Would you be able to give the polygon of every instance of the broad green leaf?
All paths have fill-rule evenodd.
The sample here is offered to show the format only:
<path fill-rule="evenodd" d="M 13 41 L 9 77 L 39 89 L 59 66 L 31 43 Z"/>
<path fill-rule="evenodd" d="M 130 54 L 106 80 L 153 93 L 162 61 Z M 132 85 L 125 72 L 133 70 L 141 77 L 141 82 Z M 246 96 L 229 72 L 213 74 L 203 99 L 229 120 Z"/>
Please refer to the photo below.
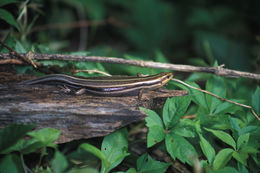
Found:
<path fill-rule="evenodd" d="M 36 131 L 30 132 L 29 131 L 28 135 L 35 138 L 36 139 L 44 144 L 44 146 L 52 147 L 55 148 L 56 146 L 56 144 L 52 143 L 56 140 L 57 140 L 61 132 L 59 130 L 52 128 L 44 128 Z"/>
<path fill-rule="evenodd" d="M 255 91 L 255 92 L 252 96 L 252 106 L 257 113 L 259 114 L 260 112 L 260 87 L 258 86 L 256 90 Z"/>
<path fill-rule="evenodd" d="M 238 169 L 239 173 L 249 173 L 249 172 L 246 167 L 242 164 L 238 164 Z"/>
<path fill-rule="evenodd" d="M 9 154 L 7 155 L 1 159 L 0 164 L 0 172 L 3 173 L 19 173 L 24 172 L 23 169 L 22 164 L 19 157 L 17 155 L 13 154 Z"/>
<path fill-rule="evenodd" d="M 248 133 L 260 132 L 260 127 L 258 126 L 245 126 L 245 127 L 241 129 L 241 131 L 240 135 Z"/>
<path fill-rule="evenodd" d="M 213 166 L 214 170 L 217 170 L 225 166 L 229 161 L 232 158 L 232 154 L 234 150 L 233 150 L 229 148 L 225 148 L 225 149 L 220 150 L 218 154 L 217 154 L 213 163 Z"/>
<path fill-rule="evenodd" d="M 205 108 L 204 107 L 199 105 L 199 107 L 196 113 L 196 119 L 198 119 L 202 125 L 204 124 L 208 124 L 212 118 L 213 117 L 209 116 L 209 111 Z"/>
<path fill-rule="evenodd" d="M 6 149 L 10 147 L 15 144 L 18 140 L 25 136 L 27 132 L 31 131 L 35 126 L 36 125 L 22 125 L 15 124 L 8 126 L 3 129 L 0 130 L 0 152 L 1 152 Z"/>
<path fill-rule="evenodd" d="M 62 173 L 66 170 L 68 166 L 68 162 L 64 155 L 58 151 L 56 151 L 53 159 L 51 162 L 51 166 L 54 173 Z"/>
<path fill-rule="evenodd" d="M 159 126 L 151 126 L 153 127 L 149 127 L 149 131 L 147 137 L 147 146 L 148 148 L 162 141 L 165 137 L 165 135 L 163 127 Z"/>
<path fill-rule="evenodd" d="M 174 127 L 174 133 L 181 136 L 186 137 L 195 137 L 196 135 L 196 131 L 194 130 L 196 127 L 196 122 L 193 121 L 189 119 L 181 119 L 179 123 Z"/>
<path fill-rule="evenodd" d="M 182 97 L 177 97 L 169 99 L 168 98 L 163 108 L 163 121 L 166 127 L 166 129 L 169 129 L 173 127 L 179 122 L 181 116 L 183 116 L 187 109 L 190 104 L 191 99 L 189 96 L 186 96 Z"/>
<path fill-rule="evenodd" d="M 159 142 L 163 140 L 165 136 L 162 120 L 161 119 L 157 113 L 151 110 L 143 108 L 140 107 L 140 110 L 145 112 L 148 116 L 145 118 L 146 124 L 146 125 L 148 128 L 149 129 L 147 139 L 147 147 L 150 147 Z"/>
<path fill-rule="evenodd" d="M 214 114 L 220 114 L 231 113 L 235 113 L 236 111 L 241 109 L 241 107 L 235 105 L 228 102 L 224 102 L 220 104 L 219 104 L 216 109 L 215 108 Z M 237 100 L 231 99 L 231 101 L 235 101 Z"/>
<path fill-rule="evenodd" d="M 145 117 L 146 125 L 148 127 L 155 126 L 159 126 L 163 127 L 163 124 L 161 119 L 159 115 L 155 112 L 151 110 L 140 107 L 140 110 L 145 112 L 147 115 L 146 119 Z"/>
<path fill-rule="evenodd" d="M 191 97 L 192 101 L 198 105 L 202 106 L 204 109 L 208 110 L 208 106 L 206 100 L 205 94 L 197 90 L 190 88 L 187 87 L 179 83 L 175 82 L 174 84 L 181 88 L 185 90 L 188 90 L 189 94 Z M 184 81 L 188 84 L 199 89 L 200 89 L 200 86 L 193 82 Z"/>
<path fill-rule="evenodd" d="M 242 172 L 238 172 L 235 168 L 231 167 L 224 167 L 224 168 L 216 170 L 213 171 L 213 170 L 208 171 L 207 173 L 240 173 Z"/>
<path fill-rule="evenodd" d="M 232 155 L 233 157 L 234 158 L 245 166 L 247 165 L 247 162 L 248 154 L 246 153 L 234 151 Z"/>
<path fill-rule="evenodd" d="M 200 134 L 199 133 L 200 141 L 200 145 L 202 150 L 204 154 L 207 158 L 210 164 L 212 164 L 215 157 L 215 151 L 211 144 Z"/>
<path fill-rule="evenodd" d="M 24 46 L 20 41 L 16 40 L 16 42 L 14 48 L 18 53 L 26 53 L 27 51 L 25 47 Z"/>
<path fill-rule="evenodd" d="M 166 56 L 165 58 L 165 56 L 161 51 L 157 50 L 155 52 L 155 59 L 156 57 L 155 61 L 158 62 L 165 63 L 169 63 L 169 58 L 168 60 Z"/>
<path fill-rule="evenodd" d="M 255 154 L 260 153 L 260 152 L 257 148 L 250 146 L 245 146 L 243 147 L 239 150 L 243 153 Z"/>
<path fill-rule="evenodd" d="M 102 165 L 101 172 L 108 172 L 122 162 L 125 157 L 130 154 L 127 153 L 128 149 L 127 129 L 125 128 L 122 129 L 112 133 L 104 138 L 101 149 L 102 153 L 104 154 L 106 158 L 109 163 L 109 167 L 107 167 L 102 161 Z"/>
<path fill-rule="evenodd" d="M 216 130 L 205 128 L 204 129 L 212 133 L 222 141 L 227 144 L 233 147 L 235 151 L 236 147 L 236 143 L 232 137 L 227 133 L 223 131 Z"/>
<path fill-rule="evenodd" d="M 106 158 L 106 157 L 99 149 L 92 145 L 85 143 L 82 144 L 78 147 L 83 149 L 84 149 L 84 150 L 89 152 L 96 156 L 97 157 L 102 161 L 102 165 L 103 164 L 107 167 L 109 167 L 109 163 Z"/>
<path fill-rule="evenodd" d="M 173 159 L 177 158 L 183 162 L 183 163 L 187 163 L 190 165 L 194 164 L 193 163 L 193 159 L 197 156 L 197 153 L 195 149 L 184 137 L 177 135 L 173 133 L 169 133 L 168 135 L 167 133 L 165 140 L 167 152 L 170 154 Z"/>
<path fill-rule="evenodd" d="M 206 86 L 206 90 L 213 93 L 214 94 L 221 97 L 225 97 L 226 95 L 226 87 L 224 83 L 223 77 L 213 76 L 211 78 L 207 80 Z M 213 113 L 218 106 L 219 105 L 222 103 L 221 100 L 217 98 L 207 94 L 206 97 L 207 103 L 211 114 L 212 113 Z"/>
<path fill-rule="evenodd" d="M 153 160 L 148 154 L 143 154 L 142 156 L 138 158 L 137 163 L 137 169 L 138 173 L 162 173 L 166 172 L 166 171 L 171 164 L 172 163 L 166 163 L 158 161 Z"/>
<path fill-rule="evenodd" d="M 124 173 L 137 173 L 136 169 L 135 168 L 131 168 L 129 169 Z"/>
<path fill-rule="evenodd" d="M 193 128 L 188 126 L 178 126 L 174 128 L 174 133 L 181 136 L 186 137 L 195 137 L 195 132 Z"/>
<path fill-rule="evenodd" d="M 231 129 L 235 129 L 233 130 L 236 131 L 238 135 L 240 135 L 241 129 L 238 122 L 236 120 L 238 119 L 229 117 L 229 121 Z"/>
<path fill-rule="evenodd" d="M 242 146 L 247 145 L 249 138 L 250 134 L 248 133 L 244 134 L 243 134 L 238 137 L 237 144 L 237 150 L 241 149 L 240 148 L 240 147 L 244 147 Z"/>
<path fill-rule="evenodd" d="M 99 171 L 97 169 L 89 167 L 85 167 L 87 168 L 73 168 L 69 171 L 65 173 L 99 173 Z M 51 171 L 50 173 L 52 173 Z"/>
<path fill-rule="evenodd" d="M 64 67 L 68 66 L 68 62 L 57 60 L 44 60 L 40 62 L 42 63 L 41 64 L 44 66 L 53 66 Z"/>
<path fill-rule="evenodd" d="M 16 0 L 1 0 L 0 3 L 0 7 L 1 7 L 8 4 L 15 3 L 18 1 Z"/>
<path fill-rule="evenodd" d="M 44 146 L 42 143 L 35 139 L 23 140 L 25 139 L 21 139 L 14 145 L 13 145 L 7 149 L 2 152 L 4 154 L 5 154 L 16 151 L 20 152 L 22 154 L 28 154 L 34 152 L 40 148 Z"/>
<path fill-rule="evenodd" d="M 0 19 L 4 20 L 4 21 L 13 26 L 19 31 L 20 30 L 18 24 L 14 18 L 12 14 L 7 11 L 3 9 L 0 9 Z"/>

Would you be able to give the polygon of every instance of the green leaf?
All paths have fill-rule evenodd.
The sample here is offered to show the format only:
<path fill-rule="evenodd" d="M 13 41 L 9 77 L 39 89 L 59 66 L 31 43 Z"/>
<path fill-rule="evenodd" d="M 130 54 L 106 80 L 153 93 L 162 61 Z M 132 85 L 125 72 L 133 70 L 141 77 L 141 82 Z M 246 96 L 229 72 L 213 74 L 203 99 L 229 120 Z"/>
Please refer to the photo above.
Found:
<path fill-rule="evenodd" d="M 260 87 L 258 86 L 256 90 L 255 91 L 255 92 L 252 96 L 252 106 L 257 113 L 258 114 L 260 114 Z"/>
<path fill-rule="evenodd" d="M 27 51 L 25 47 L 24 46 L 20 41 L 16 40 L 16 42 L 14 48 L 18 53 L 27 53 Z"/>
<path fill-rule="evenodd" d="M 206 100 L 205 94 L 197 90 L 189 88 L 179 83 L 177 83 L 175 82 L 174 84 L 181 88 L 185 90 L 188 90 L 189 91 L 189 95 L 191 96 L 192 101 L 198 105 L 202 106 L 204 109 L 208 109 L 208 106 Z M 193 82 L 190 82 L 186 81 L 186 83 L 192 86 L 200 89 L 200 86 Z"/>
<path fill-rule="evenodd" d="M 193 164 L 193 160 L 197 155 L 197 153 L 195 149 L 184 137 L 177 135 L 173 133 L 170 133 L 166 135 L 166 141 L 165 139 L 166 144 L 166 148 L 168 153 L 170 154 L 173 159 L 177 158 L 183 162 L 183 163 L 187 163 L 191 165 Z"/>
<path fill-rule="evenodd" d="M 217 170 L 225 166 L 229 161 L 232 158 L 232 154 L 234 150 L 233 150 L 229 148 L 225 148 L 225 149 L 220 150 L 218 154 L 217 154 L 213 163 L 213 166 L 214 170 Z"/>
<path fill-rule="evenodd" d="M 53 159 L 51 162 L 52 169 L 54 173 L 62 173 L 66 170 L 68 166 L 68 162 L 64 155 L 58 151 L 56 151 Z"/>
<path fill-rule="evenodd" d="M 235 106 L 235 105 L 228 102 L 224 102 L 218 105 L 213 113 L 216 114 L 220 114 L 231 113 L 235 113 L 235 111 L 242 109 L 238 106 Z M 233 100 L 231 101 L 235 101 L 237 100 Z"/>
<path fill-rule="evenodd" d="M 106 166 L 102 161 L 102 165 L 101 172 L 108 172 L 122 162 L 123 160 L 129 153 L 127 153 L 128 150 L 127 129 L 125 128 L 122 129 L 117 131 L 105 137 L 102 143 L 101 151 L 105 156 L 109 163 L 109 166 Z"/>
<path fill-rule="evenodd" d="M 137 171 L 133 168 L 131 168 L 129 169 L 124 173 L 137 173 Z"/>
<path fill-rule="evenodd" d="M 8 4 L 15 3 L 18 1 L 16 0 L 1 0 L 0 3 L 0 7 L 1 7 Z"/>
<path fill-rule="evenodd" d="M 143 111 L 148 115 L 145 120 L 146 122 L 146 126 L 148 127 L 155 126 L 159 126 L 163 127 L 163 124 L 161 119 L 159 115 L 155 112 L 151 110 L 141 107 L 140 106 L 140 110 Z"/>
<path fill-rule="evenodd" d="M 92 145 L 85 143 L 82 144 L 78 147 L 83 149 L 84 149 L 84 150 L 89 152 L 91 153 L 100 159 L 105 166 L 105 167 L 109 167 L 109 163 L 106 158 L 106 157 L 99 149 Z"/>
<path fill-rule="evenodd" d="M 249 172 L 245 166 L 241 164 L 238 164 L 238 169 L 239 173 L 249 173 Z M 229 171 L 229 173 L 230 173 L 230 172 Z"/>
<path fill-rule="evenodd" d="M 7 11 L 3 9 L 0 9 L 0 19 L 4 20 L 4 21 L 13 26 L 19 31 L 20 30 L 18 24 L 14 18 L 12 14 Z"/>
<path fill-rule="evenodd" d="M 211 78 L 207 80 L 206 86 L 206 90 L 210 92 L 211 92 L 216 95 L 224 98 L 226 95 L 226 87 L 224 81 L 222 77 L 214 76 L 211 77 Z M 206 97 L 207 103 L 211 114 L 212 113 L 213 113 L 218 106 L 219 105 L 222 103 L 220 99 L 217 98 L 210 95 L 206 95 Z"/>
<path fill-rule="evenodd" d="M 57 140 L 61 132 L 59 130 L 52 128 L 44 128 L 42 129 L 28 133 L 29 136 L 33 137 L 42 143 L 43 143 L 44 146 L 52 147 L 55 148 L 56 146 L 56 144 L 52 143 L 56 140 Z"/>
<path fill-rule="evenodd" d="M 239 148 L 244 146 L 247 145 L 249 138 L 250 134 L 248 133 L 244 134 L 243 134 L 238 137 L 237 144 L 237 150 L 241 149 Z"/>
<path fill-rule="evenodd" d="M 40 148 L 43 147 L 43 144 L 37 140 L 35 139 L 23 140 L 25 139 L 21 139 L 14 145 L 13 145 L 7 149 L 2 152 L 4 154 L 11 153 L 9 152 L 17 151 L 21 153 L 22 154 L 28 154 L 34 152 Z"/>
<path fill-rule="evenodd" d="M 234 151 L 232 155 L 234 158 L 245 166 L 247 165 L 247 161 L 248 155 L 249 154 L 245 153 Z"/>
<path fill-rule="evenodd" d="M 232 137 L 227 133 L 223 131 L 216 130 L 205 128 L 204 129 L 212 133 L 222 141 L 227 144 L 233 147 L 234 149 L 235 151 L 236 149 L 236 143 Z"/>
<path fill-rule="evenodd" d="M 41 63 L 43 66 L 57 66 L 61 68 L 64 67 L 68 66 L 68 62 L 57 60 L 42 60 Z"/>
<path fill-rule="evenodd" d="M 145 112 L 148 116 L 145 118 L 146 124 L 146 125 L 148 128 L 149 129 L 147 139 L 147 147 L 150 147 L 157 143 L 162 141 L 164 139 L 165 135 L 162 121 L 158 114 L 155 112 L 151 110 L 143 108 L 140 107 L 140 110 Z"/>
<path fill-rule="evenodd" d="M 180 125 L 182 121 L 181 120 L 180 124 L 177 125 L 174 129 L 174 133 L 181 136 L 186 137 L 195 137 L 195 132 L 193 127 L 185 125 L 181 124 L 183 125 Z"/>
<path fill-rule="evenodd" d="M 158 161 L 153 160 L 147 153 L 145 154 L 144 154 L 140 157 L 138 158 L 137 163 L 137 169 L 138 173 L 162 173 L 166 172 L 166 171 L 171 164 L 172 163 L 166 163 Z"/>
<path fill-rule="evenodd" d="M 166 129 L 170 129 L 171 128 L 179 122 L 181 116 L 183 116 L 187 109 L 190 104 L 191 99 L 189 96 L 186 96 L 182 97 L 177 97 L 169 99 L 169 97 L 167 100 L 163 108 L 163 121 L 166 127 Z"/>
<path fill-rule="evenodd" d="M 256 154 L 260 152 L 259 150 L 254 147 L 250 146 L 245 146 L 241 148 L 240 151 L 244 153 Z"/>
<path fill-rule="evenodd" d="M 164 129 L 162 127 L 158 126 L 153 126 L 149 128 L 149 131 L 147 137 L 147 146 L 148 148 L 162 141 L 165 137 Z"/>
<path fill-rule="evenodd" d="M 87 168 L 73 168 L 69 171 L 65 173 L 99 173 L 99 171 L 97 169 L 89 167 L 85 167 Z M 49 173 L 49 172 L 43 172 L 45 173 Z M 51 171 L 50 173 L 53 173 Z"/>
<path fill-rule="evenodd" d="M 213 171 L 213 170 L 208 171 L 208 173 L 240 173 L 242 172 L 238 172 L 235 168 L 231 167 L 224 167 L 224 168 Z"/>
<path fill-rule="evenodd" d="M 200 141 L 200 145 L 202 150 L 204 154 L 207 158 L 210 164 L 212 164 L 215 157 L 215 151 L 211 144 L 200 134 L 199 133 Z"/>
<path fill-rule="evenodd" d="M 196 127 L 196 122 L 192 120 L 188 119 L 181 119 L 179 123 L 175 126 L 173 130 L 175 134 L 185 137 L 195 137 L 196 135 L 196 131 L 194 130 Z"/>
<path fill-rule="evenodd" d="M 25 136 L 27 132 L 31 131 L 35 126 L 36 125 L 20 125 L 15 124 L 8 126 L 3 129 L 0 130 L 0 152 L 1 152 L 9 147 L 10 147 L 15 144 L 18 140 Z"/>
<path fill-rule="evenodd" d="M 0 164 L 0 172 L 3 173 L 19 173 L 24 172 L 22 165 L 22 164 L 19 157 L 17 155 L 13 154 L 8 154 L 10 155 L 7 155 L 3 158 L 1 159 Z"/>

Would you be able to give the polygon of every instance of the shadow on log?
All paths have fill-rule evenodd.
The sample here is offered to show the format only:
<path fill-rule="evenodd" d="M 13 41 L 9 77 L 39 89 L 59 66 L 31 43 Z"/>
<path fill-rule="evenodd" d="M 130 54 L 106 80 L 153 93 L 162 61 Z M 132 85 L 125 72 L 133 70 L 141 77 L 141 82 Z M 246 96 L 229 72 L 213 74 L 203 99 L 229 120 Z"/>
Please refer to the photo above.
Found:
<path fill-rule="evenodd" d="M 151 109 L 162 107 L 167 97 L 183 96 L 187 94 L 187 91 L 181 90 L 169 90 L 147 91 L 143 93 L 142 100 L 138 100 L 138 96 L 114 97 L 103 97 L 86 94 L 78 95 L 70 93 L 64 93 L 58 86 L 40 85 L 29 86 L 9 85 L 11 86 L 1 85 L 0 88 L 0 128 L 3 128 L 8 125 L 16 123 L 21 124 L 37 124 L 37 129 L 49 127 L 61 130 L 61 134 L 57 142 L 58 143 L 63 143 L 78 139 L 104 136 L 122 127 L 134 122 L 144 120 L 145 114 L 139 110 L 139 106 Z"/>

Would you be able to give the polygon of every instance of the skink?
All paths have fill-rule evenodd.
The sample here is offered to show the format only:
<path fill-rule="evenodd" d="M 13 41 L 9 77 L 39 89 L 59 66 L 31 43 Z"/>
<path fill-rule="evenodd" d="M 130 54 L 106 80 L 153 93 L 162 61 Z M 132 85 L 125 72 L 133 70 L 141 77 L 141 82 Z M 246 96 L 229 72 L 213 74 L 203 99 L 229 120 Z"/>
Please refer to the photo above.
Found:
<path fill-rule="evenodd" d="M 152 90 L 164 86 L 168 81 L 172 79 L 173 74 L 168 72 L 165 72 L 154 75 L 142 77 L 126 76 L 99 77 L 79 78 L 66 75 L 62 74 L 53 74 L 26 81 L 19 83 L 23 85 L 46 84 L 60 84 L 77 89 L 83 89 L 88 92 L 97 95 L 109 96 L 116 95 L 126 95 L 134 93 L 138 93 L 141 90 L 145 89 Z"/>

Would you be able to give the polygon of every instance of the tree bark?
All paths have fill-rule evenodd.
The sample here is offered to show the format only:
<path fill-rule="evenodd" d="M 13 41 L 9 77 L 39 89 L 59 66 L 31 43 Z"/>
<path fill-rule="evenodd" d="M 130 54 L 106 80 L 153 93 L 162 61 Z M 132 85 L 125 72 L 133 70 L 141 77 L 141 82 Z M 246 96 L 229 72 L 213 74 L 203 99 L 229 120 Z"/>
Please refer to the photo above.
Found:
<path fill-rule="evenodd" d="M 77 95 L 73 93 L 66 93 L 56 86 L 44 85 L 22 86 L 12 84 L 10 85 L 0 85 L 0 128 L 4 128 L 6 126 L 14 123 L 31 124 L 37 124 L 37 129 L 44 128 L 53 128 L 61 130 L 61 134 L 57 142 L 58 143 L 63 143 L 78 139 L 104 136 L 114 131 L 131 123 L 144 120 L 145 114 L 139 110 L 139 106 L 151 109 L 162 107 L 167 97 L 182 96 L 187 94 L 187 91 L 181 90 L 166 90 L 150 91 L 144 92 L 141 100 L 138 99 L 138 96 L 112 97 L 104 97 L 87 94 Z"/>

